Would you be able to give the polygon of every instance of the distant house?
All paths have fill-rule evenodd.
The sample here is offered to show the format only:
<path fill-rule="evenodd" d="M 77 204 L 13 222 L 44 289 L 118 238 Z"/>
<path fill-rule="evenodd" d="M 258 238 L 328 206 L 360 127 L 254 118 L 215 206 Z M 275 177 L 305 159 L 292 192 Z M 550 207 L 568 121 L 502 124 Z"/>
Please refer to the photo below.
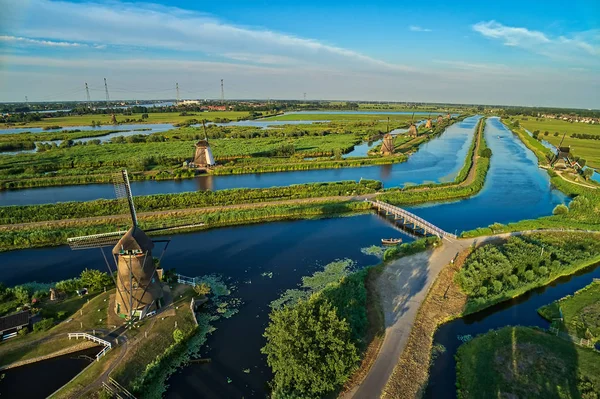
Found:
<path fill-rule="evenodd" d="M 11 315 L 5 316 L 0 318 L 0 339 L 3 340 L 14 337 L 17 333 L 20 330 L 28 327 L 30 322 L 29 311 L 23 311 Z"/>

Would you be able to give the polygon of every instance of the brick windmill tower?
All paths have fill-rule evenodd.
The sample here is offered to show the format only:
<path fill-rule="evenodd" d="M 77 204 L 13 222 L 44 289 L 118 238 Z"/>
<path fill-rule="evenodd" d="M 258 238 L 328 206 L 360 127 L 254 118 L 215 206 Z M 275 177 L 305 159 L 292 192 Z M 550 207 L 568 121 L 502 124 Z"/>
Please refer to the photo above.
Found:
<path fill-rule="evenodd" d="M 115 189 L 118 199 L 126 199 L 131 218 L 132 226 L 126 231 L 120 231 L 116 232 L 69 238 L 68 243 L 73 250 L 97 248 L 101 249 L 107 266 L 116 286 L 115 306 L 114 310 L 117 315 L 128 319 L 145 317 L 148 313 L 162 307 L 163 290 L 160 281 L 160 274 L 155 265 L 152 251 L 157 241 L 166 243 L 163 255 L 170 240 L 151 240 L 139 226 L 127 173 L 125 169 L 115 175 Z M 114 272 L 104 251 L 103 247 L 113 247 L 111 252 L 116 269 Z M 163 227 L 147 231 L 167 230 L 173 227 Z"/>

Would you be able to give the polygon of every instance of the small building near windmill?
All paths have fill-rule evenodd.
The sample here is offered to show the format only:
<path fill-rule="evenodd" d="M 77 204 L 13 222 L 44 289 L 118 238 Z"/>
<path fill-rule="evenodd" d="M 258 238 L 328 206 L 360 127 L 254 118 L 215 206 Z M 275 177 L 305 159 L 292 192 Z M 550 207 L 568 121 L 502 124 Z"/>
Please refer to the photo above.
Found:
<path fill-rule="evenodd" d="M 161 307 L 163 292 L 159 277 L 156 272 L 152 252 L 154 245 L 153 241 L 138 227 L 134 226 L 122 237 L 112 250 L 113 255 L 117 258 L 117 288 L 115 296 L 115 313 L 120 316 L 126 317 L 130 315 L 142 318 L 148 313 Z"/>
<path fill-rule="evenodd" d="M 22 329 L 29 327 L 30 319 L 30 315 L 28 310 L 5 316 L 0 318 L 0 341 L 16 336 L 17 332 Z"/>
<path fill-rule="evenodd" d="M 386 155 L 392 155 L 394 152 L 394 146 L 393 137 L 392 135 L 388 133 L 388 134 L 384 135 L 380 153 L 385 156 Z"/>
<path fill-rule="evenodd" d="M 192 163 L 195 168 L 204 168 L 213 167 L 216 163 L 213 156 L 210 146 L 207 139 L 198 141 L 195 145 L 195 150 L 194 157 L 191 163 Z"/>

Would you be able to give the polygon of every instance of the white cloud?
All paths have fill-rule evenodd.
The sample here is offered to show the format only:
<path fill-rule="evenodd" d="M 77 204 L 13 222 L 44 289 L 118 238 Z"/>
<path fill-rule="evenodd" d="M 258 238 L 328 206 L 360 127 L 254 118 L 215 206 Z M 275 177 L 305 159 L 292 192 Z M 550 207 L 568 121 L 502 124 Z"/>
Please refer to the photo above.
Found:
<path fill-rule="evenodd" d="M 426 28 L 424 28 L 419 26 L 411 25 L 409 28 L 410 31 L 419 32 L 430 32 L 433 30 Z"/>
<path fill-rule="evenodd" d="M 244 27 L 224 22 L 205 14 L 147 3 L 76 3 L 42 0 L 31 0 L 26 2 L 16 2 L 8 7 L 20 10 L 21 20 L 13 24 L 14 34 L 25 37 L 42 37 L 54 40 L 81 42 L 95 42 L 110 46 L 150 50 L 173 51 L 235 58 L 241 61 L 271 64 L 280 63 L 286 65 L 294 60 L 298 62 L 340 66 L 344 68 L 378 68 L 390 71 L 415 70 L 408 66 L 390 63 L 352 50 L 310 39 L 260 28 Z"/>
<path fill-rule="evenodd" d="M 23 37 L 10 36 L 4 35 L 0 35 L 0 41 L 7 42 L 21 43 L 23 44 L 43 46 L 50 47 L 62 47 L 66 48 L 71 47 L 88 47 L 88 45 L 83 43 L 69 42 L 34 39 Z"/>
<path fill-rule="evenodd" d="M 580 32 L 575 34 L 571 38 L 563 36 L 554 38 L 542 32 L 521 27 L 514 27 L 506 26 L 493 20 L 485 22 L 480 22 L 472 26 L 473 30 L 488 38 L 502 41 L 504 45 L 523 48 L 547 56 L 557 59 L 570 60 L 574 60 L 583 53 L 594 56 L 600 55 L 600 47 L 598 37 L 590 32 Z M 584 38 L 588 35 L 596 44 L 591 43 Z"/>

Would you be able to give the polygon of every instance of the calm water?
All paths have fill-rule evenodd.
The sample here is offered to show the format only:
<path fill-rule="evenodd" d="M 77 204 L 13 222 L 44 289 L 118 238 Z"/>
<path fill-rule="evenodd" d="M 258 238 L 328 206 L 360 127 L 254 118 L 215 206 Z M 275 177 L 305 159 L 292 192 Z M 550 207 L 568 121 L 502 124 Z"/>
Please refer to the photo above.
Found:
<path fill-rule="evenodd" d="M 34 363 L 11 369 L 0 372 L 0 374 L 4 374 L 4 378 L 0 380 L 0 395 L 4 398 L 23 398 L 34 399 L 38 398 L 42 399 L 47 397 L 65 384 L 82 370 L 90 364 L 90 360 L 78 357 L 82 355 L 93 357 L 100 351 L 101 347 L 94 347 L 85 350 Z"/>
<path fill-rule="evenodd" d="M 442 325 L 436 332 L 434 336 L 434 344 L 441 344 L 445 346 L 446 352 L 437 358 L 431 368 L 429 383 L 424 398 L 456 398 L 456 364 L 454 356 L 461 343 L 458 339 L 458 335 L 475 335 L 485 333 L 492 329 L 496 329 L 509 325 L 537 326 L 545 329 L 549 328 L 549 323 L 537 314 L 537 308 L 569 295 L 591 283 L 594 278 L 600 278 L 600 264 L 596 266 L 573 276 L 562 278 L 546 287 L 534 290 L 518 298 L 503 303 L 473 315 L 462 318 Z"/>
<path fill-rule="evenodd" d="M 218 190 L 243 187 L 250 188 L 260 188 L 317 182 L 327 182 L 345 180 L 375 179 L 383 181 L 386 187 L 392 187 L 431 182 L 441 182 L 453 180 L 463 164 L 474 133 L 475 126 L 480 116 L 468 118 L 451 126 L 440 136 L 423 145 L 406 162 L 398 164 L 350 168 L 268 173 L 219 176 L 208 175 L 184 180 L 150 181 L 132 182 L 132 190 L 135 195 L 144 195 L 205 190 Z M 0 205 L 17 205 L 72 201 L 86 201 L 101 198 L 114 198 L 114 191 L 111 184 L 94 184 L 90 185 L 47 187 L 16 190 L 0 191 Z"/>
<path fill-rule="evenodd" d="M 151 129 L 130 133 L 133 134 L 148 134 L 158 132 L 166 131 L 174 128 L 172 124 L 122 124 L 120 125 L 102 125 L 98 127 L 84 126 L 73 126 L 61 127 L 60 129 L 44 130 L 41 128 L 18 128 L 0 129 L 0 134 L 25 133 L 23 132 L 37 133 L 58 132 L 66 130 L 97 131 L 112 130 L 121 130 L 126 131 L 114 135 L 124 135 L 136 129 Z M 102 136 L 97 139 L 104 139 L 109 136 Z M 90 140 L 95 138 L 89 138 Z"/>
<path fill-rule="evenodd" d="M 268 321 L 269 303 L 286 289 L 295 287 L 304 275 L 308 275 L 333 260 L 347 257 L 356 261 L 359 267 L 377 262 L 376 258 L 362 254 L 359 248 L 379 244 L 382 237 L 401 237 L 407 242 L 412 239 L 396 230 L 379 216 L 371 214 L 342 218 L 274 223 L 226 228 L 175 236 L 164 259 L 165 267 L 175 267 L 181 274 L 193 276 L 217 272 L 229 278 L 237 287 L 234 295 L 245 301 L 238 314 L 217 324 L 218 329 L 209 339 L 202 357 L 211 357 L 212 363 L 185 367 L 170 379 L 167 397 L 264 397 L 271 374 L 259 350 L 264 344 L 263 331 Z M 497 119 L 489 119 L 486 128 L 486 139 L 494 154 L 485 187 L 477 196 L 463 201 L 411 208 L 410 210 L 449 231 L 460 231 L 499 222 L 503 223 L 550 214 L 556 204 L 565 201 L 565 197 L 551 188 L 545 171 L 538 169 L 535 158 Z M 100 251 L 72 252 L 67 246 L 0 253 L 0 275 L 6 284 L 12 285 L 32 280 L 49 281 L 72 277 L 85 268 L 105 269 Z M 473 134 L 465 133 L 464 145 Z M 273 272 L 272 279 L 261 274 Z M 251 369 L 248 375 L 243 369 Z"/>

